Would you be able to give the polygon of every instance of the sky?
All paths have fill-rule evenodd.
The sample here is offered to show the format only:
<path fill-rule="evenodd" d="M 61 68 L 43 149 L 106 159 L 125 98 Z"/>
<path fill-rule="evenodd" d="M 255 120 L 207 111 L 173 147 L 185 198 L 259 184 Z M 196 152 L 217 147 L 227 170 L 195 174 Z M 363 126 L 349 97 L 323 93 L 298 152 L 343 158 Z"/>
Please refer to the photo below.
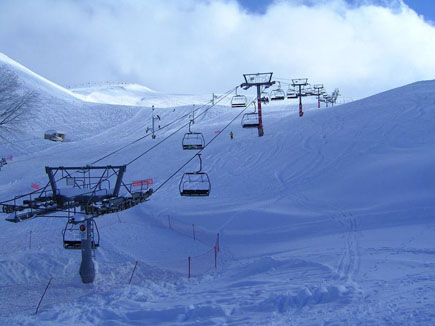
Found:
<path fill-rule="evenodd" d="M 138 83 L 159 91 L 178 93 L 216 93 L 223 92 L 242 82 L 242 73 L 273 72 L 275 77 L 284 80 L 294 78 L 308 78 L 312 84 L 322 83 L 330 93 L 337 86 L 345 97 L 359 98 L 416 81 L 435 78 L 435 10 L 428 0 L 342 0 L 126 0 L 122 1 L 114 0 L 0 0 L 0 51 L 39 74 L 63 86 L 76 86 L 91 83 L 118 82 Z"/>

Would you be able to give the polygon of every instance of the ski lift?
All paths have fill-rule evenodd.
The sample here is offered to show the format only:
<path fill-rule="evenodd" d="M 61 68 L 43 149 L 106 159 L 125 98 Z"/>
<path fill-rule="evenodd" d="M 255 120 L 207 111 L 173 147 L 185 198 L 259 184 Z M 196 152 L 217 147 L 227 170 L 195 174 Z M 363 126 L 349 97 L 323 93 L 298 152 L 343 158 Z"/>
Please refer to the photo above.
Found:
<path fill-rule="evenodd" d="M 202 163 L 201 154 L 197 154 L 200 161 L 200 169 L 195 172 L 188 172 L 184 173 L 179 185 L 180 196 L 209 196 L 211 189 L 211 184 L 207 173 L 202 172 Z"/>
<path fill-rule="evenodd" d="M 242 118 L 242 127 L 245 128 L 257 128 L 260 126 L 259 122 L 259 118 L 258 113 L 254 112 L 250 113 L 246 113 Z"/>
<path fill-rule="evenodd" d="M 294 99 L 298 98 L 298 94 L 295 88 L 291 86 L 290 85 L 287 91 L 287 98 L 290 99 Z"/>
<path fill-rule="evenodd" d="M 66 249 L 78 250 L 82 249 L 82 240 L 87 238 L 86 222 L 85 220 L 81 221 L 78 221 L 73 218 L 69 218 L 65 227 L 63 231 L 63 247 Z M 99 233 L 98 228 L 93 218 L 92 220 L 91 227 L 91 249 L 95 249 L 99 247 L 100 237 Z"/>
<path fill-rule="evenodd" d="M 235 95 L 236 96 L 233 96 L 231 101 L 231 105 L 233 108 L 236 107 L 246 107 L 247 103 L 247 97 L 244 95 L 238 95 L 237 92 L 237 88 L 236 86 Z"/>
<path fill-rule="evenodd" d="M 245 113 L 242 118 L 241 123 L 243 128 L 258 128 L 260 125 L 259 120 L 259 116 L 256 110 L 255 103 L 254 105 L 254 112 Z"/>
<path fill-rule="evenodd" d="M 271 101 L 284 100 L 286 96 L 285 91 L 281 89 L 280 84 L 280 82 L 278 82 L 278 88 L 274 90 L 271 91 L 270 95 L 270 99 Z"/>
<path fill-rule="evenodd" d="M 189 123 L 189 130 L 184 136 L 182 142 L 182 146 L 183 150 L 200 150 L 204 148 L 205 144 L 205 140 L 203 134 L 199 132 L 192 132 L 191 129 L 191 125 L 192 121 L 190 122 Z"/>
<path fill-rule="evenodd" d="M 305 96 L 311 96 L 315 95 L 314 89 L 312 88 L 310 84 L 309 84 L 303 88 L 303 92 L 305 93 Z"/>

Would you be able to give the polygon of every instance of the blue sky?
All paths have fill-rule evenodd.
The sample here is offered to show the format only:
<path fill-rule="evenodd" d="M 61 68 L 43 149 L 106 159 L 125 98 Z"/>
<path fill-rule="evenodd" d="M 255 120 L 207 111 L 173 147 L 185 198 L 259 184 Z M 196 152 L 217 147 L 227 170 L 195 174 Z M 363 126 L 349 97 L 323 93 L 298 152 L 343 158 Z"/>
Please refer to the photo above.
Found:
<path fill-rule="evenodd" d="M 426 20 L 429 20 L 435 22 L 435 0 L 404 0 L 405 3 L 419 14 L 424 16 Z M 264 14 L 267 8 L 274 0 L 237 0 L 244 8 L 253 13 L 260 14 Z M 390 2 L 387 0 L 378 0 L 373 2 L 377 3 L 381 3 Z M 359 1 L 353 0 L 346 0 L 350 3 L 355 3 Z"/>
<path fill-rule="evenodd" d="M 63 86 L 107 82 L 119 82 L 138 83 L 157 90 L 178 93 L 219 93 L 241 83 L 243 72 L 273 71 L 277 78 L 308 78 L 312 84 L 325 84 L 329 92 L 338 86 L 346 96 L 358 98 L 420 80 L 435 79 L 435 18 L 433 0 L 404 0 L 411 10 L 400 5 L 400 0 L 163 0 L 155 1 L 133 0 L 61 0 L 0 0 L 0 51 L 39 74 Z M 344 1 L 353 1 L 352 6 L 346 6 Z M 307 2 L 312 3 L 309 7 L 299 5 Z"/>

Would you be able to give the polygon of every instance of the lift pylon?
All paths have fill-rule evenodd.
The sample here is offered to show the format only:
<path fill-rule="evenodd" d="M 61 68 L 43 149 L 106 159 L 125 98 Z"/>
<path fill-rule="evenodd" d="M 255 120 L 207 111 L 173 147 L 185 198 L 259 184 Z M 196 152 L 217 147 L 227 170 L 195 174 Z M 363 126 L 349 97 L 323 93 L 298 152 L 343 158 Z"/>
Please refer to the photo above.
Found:
<path fill-rule="evenodd" d="M 261 102 L 262 104 L 261 95 L 261 88 L 263 87 L 266 89 L 276 83 L 270 79 L 272 79 L 272 72 L 268 73 L 262 73 L 244 74 L 245 83 L 243 83 L 239 86 L 246 90 L 253 86 L 257 86 L 257 94 L 258 116 L 258 136 L 260 137 L 264 135 L 264 132 L 262 120 L 262 113 Z"/>
<path fill-rule="evenodd" d="M 316 84 L 314 85 L 313 86 L 315 95 L 317 96 L 318 102 L 318 108 L 320 108 L 320 97 L 324 92 L 324 85 L 322 84 Z"/>
<path fill-rule="evenodd" d="M 302 78 L 298 79 L 292 79 L 292 86 L 296 88 L 298 88 L 299 106 L 299 116 L 302 117 L 304 113 L 303 114 L 302 105 L 302 98 L 303 96 L 307 96 L 306 94 L 302 94 L 302 87 L 306 87 L 304 86 L 308 85 L 308 79 L 306 78 Z"/>

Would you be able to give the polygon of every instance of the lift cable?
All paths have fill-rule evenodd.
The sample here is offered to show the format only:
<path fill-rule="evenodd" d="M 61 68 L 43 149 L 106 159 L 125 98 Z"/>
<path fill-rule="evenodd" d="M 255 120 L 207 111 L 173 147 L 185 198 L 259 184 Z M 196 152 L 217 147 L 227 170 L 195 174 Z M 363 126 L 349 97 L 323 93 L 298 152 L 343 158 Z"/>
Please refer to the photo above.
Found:
<path fill-rule="evenodd" d="M 126 164 L 126 167 L 132 163 L 147 154 L 155 148 L 187 126 L 190 122 L 184 124 L 179 128 L 144 152 Z M 203 115 L 233 92 L 235 88 L 233 88 L 228 91 L 222 95 L 216 100 L 215 100 L 213 105 L 210 106 L 200 113 L 197 117 L 199 117 Z M 150 133 L 126 145 L 122 148 L 110 153 L 104 157 L 105 158 L 116 153 L 130 145 L 146 137 L 150 136 Z M 167 127 L 182 119 L 183 118 L 187 117 L 191 114 L 189 113 L 176 119 L 164 126 Z M 206 106 L 208 104 L 200 106 L 194 110 L 194 112 Z M 60 181 L 66 178 L 66 176 L 63 176 L 56 180 L 56 182 Z M 94 164 L 99 161 L 103 159 L 102 158 L 91 164 Z M 113 173 L 107 177 L 109 178 L 115 174 Z M 49 185 L 47 184 L 46 188 Z"/>
<path fill-rule="evenodd" d="M 141 137 L 108 154 L 97 160 L 88 165 L 93 165 L 114 154 L 115 154 L 129 146 L 145 138 L 150 136 L 152 134 L 148 134 Z M 24 159 L 15 160 L 7 164 L 14 164 L 31 160 L 46 157 L 51 155 L 46 154 L 44 155 L 36 155 L 24 158 Z M 177 118 L 165 125 L 160 128 L 159 131 L 170 126 L 180 120 L 190 115 L 191 112 L 182 116 Z M 213 101 L 206 102 L 207 103 L 197 107 L 192 112 L 195 112 L 208 105 Z M 229 93 L 233 92 L 235 88 L 233 88 L 227 92 L 220 97 L 226 97 L 228 92 Z M 70 148 L 65 150 L 57 151 L 57 153 L 70 152 Z M 28 139 L 22 141 L 26 141 L 37 140 L 40 138 L 35 138 L 33 139 Z M 14 143 L 19 141 L 11 141 Z"/>
<path fill-rule="evenodd" d="M 252 103 L 255 103 L 256 99 L 255 97 L 242 111 L 240 111 L 226 126 L 207 143 L 205 144 L 204 148 L 200 150 L 172 174 L 161 184 L 154 190 L 153 189 L 153 193 L 155 193 L 159 190 L 173 178 L 199 154 L 203 151 L 204 151 L 206 147 L 210 144 L 218 137 L 222 134 L 222 131 L 226 130 L 237 118 L 249 108 Z"/>
<path fill-rule="evenodd" d="M 184 124 L 179 128 L 163 139 L 158 143 L 153 146 L 126 164 L 127 166 L 139 159 L 156 147 L 177 133 L 182 129 L 189 125 L 190 121 Z M 210 109 L 221 101 L 226 97 L 233 92 L 234 88 L 229 91 L 223 96 L 222 95 L 220 99 L 216 100 L 214 105 L 208 108 L 198 115 L 198 117 L 199 117 L 203 115 Z"/>
<path fill-rule="evenodd" d="M 152 134 L 148 134 L 146 135 L 141 137 L 131 142 L 112 152 L 93 162 L 89 165 L 93 165 L 112 155 L 113 155 L 133 144 L 138 142 L 143 139 L 150 136 Z M 188 113 L 184 115 L 175 119 L 169 123 L 160 128 L 159 131 L 170 126 L 178 121 L 183 119 L 189 116 L 192 113 Z M 229 94 L 233 92 L 235 88 L 233 88 L 219 97 L 211 107 L 207 108 L 207 110 L 214 106 L 218 103 Z M 210 99 L 210 101 L 194 109 L 192 112 L 195 112 L 208 105 L 214 101 Z M 160 141 L 159 144 L 161 143 Z M 153 148 L 155 147 L 154 145 Z"/>
<path fill-rule="evenodd" d="M 185 127 L 189 123 L 186 123 L 179 128 L 161 141 L 153 146 L 149 149 L 135 158 L 126 165 L 128 165 L 132 163 L 142 157 L 156 147 Z M 215 100 L 214 104 L 202 112 L 198 117 L 206 113 L 210 109 L 220 102 L 230 94 L 233 92 L 235 88 L 228 91 L 217 100 Z M 32 192 L 27 194 L 15 197 L 15 200 L 21 198 L 30 194 L 38 193 L 42 189 L 44 192 L 50 184 L 48 182 L 45 186 L 40 189 L 32 191 Z M 190 113 L 176 119 L 164 126 L 167 127 L 184 118 L 190 115 Z M 248 108 L 250 104 L 256 100 L 254 99 L 249 105 L 236 116 L 223 130 L 224 130 Z M 220 135 L 218 134 L 209 141 L 204 147 L 204 150 L 216 137 Z M 207 104 L 192 110 L 194 112 L 206 106 Z M 66 178 L 66 176 L 62 176 L 59 180 L 56 180 L 56 182 Z M 184 165 L 179 170 L 189 163 L 195 156 Z M 142 137 L 134 141 L 135 142 L 146 137 Z M 107 157 L 115 153 L 113 152 L 106 156 Z M 124 148 L 132 144 L 132 143 L 126 145 Z M 164 185 L 160 185 L 158 189 L 159 189 Z M 0 204 L 8 202 L 4 201 L 0 203 Z M 169 181 L 169 179 L 165 181 L 165 183 Z M 178 170 L 174 175 L 180 171 Z M 122 149 L 116 150 L 118 151 Z"/>
<path fill-rule="evenodd" d="M 189 121 L 189 122 L 184 124 L 179 128 L 144 152 L 126 164 L 126 166 L 127 166 L 133 163 L 145 155 L 165 141 L 174 135 L 187 126 L 191 122 Z M 216 100 L 214 105 L 210 107 L 205 110 L 199 115 L 197 116 L 199 117 L 204 114 L 215 105 L 217 104 L 230 94 L 231 94 L 234 89 L 232 89 L 232 90 L 228 92 L 218 100 Z M 246 108 L 239 112 L 237 116 L 226 126 L 221 130 L 224 130 L 236 119 L 246 110 L 250 107 L 250 105 L 256 101 L 255 97 L 246 107 Z M 178 173 L 181 169 L 194 159 L 195 155 L 178 170 L 176 171 L 174 175 Z M 205 145 L 203 149 L 197 152 L 197 154 L 201 152 L 204 148 L 205 149 L 207 145 L 211 143 L 220 133 L 215 136 Z M 113 176 L 114 174 L 113 172 L 109 177 Z M 58 181 L 64 178 L 65 177 L 61 177 Z M 162 185 L 158 187 L 158 189 L 162 187 Z M 169 181 L 168 179 L 165 183 Z"/>

